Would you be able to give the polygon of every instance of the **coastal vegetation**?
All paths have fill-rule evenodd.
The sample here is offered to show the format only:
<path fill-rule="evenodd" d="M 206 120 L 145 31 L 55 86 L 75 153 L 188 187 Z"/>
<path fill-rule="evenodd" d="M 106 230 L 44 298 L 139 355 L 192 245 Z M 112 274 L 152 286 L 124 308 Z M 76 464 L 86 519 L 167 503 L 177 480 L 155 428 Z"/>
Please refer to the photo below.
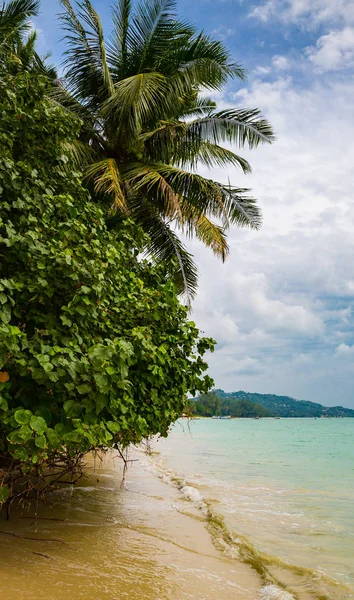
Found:
<path fill-rule="evenodd" d="M 199 337 L 198 329 L 188 318 L 188 311 L 180 302 L 163 264 L 157 266 L 138 257 L 147 241 L 144 232 L 133 221 L 125 219 L 118 230 L 107 231 L 103 210 L 91 201 L 74 167 L 70 148 L 78 133 L 80 122 L 48 99 L 48 81 L 45 77 L 20 71 L 17 75 L 3 74 L 0 79 L 0 188 L 1 192 L 0 227 L 0 503 L 8 497 L 15 481 L 20 477 L 28 481 L 17 494 L 25 495 L 40 479 L 45 485 L 45 470 L 52 467 L 60 478 L 66 471 L 74 478 L 81 456 L 90 450 L 104 446 L 123 447 L 155 434 L 167 435 L 169 426 L 183 410 L 187 393 L 193 390 L 207 391 L 212 381 L 203 374 L 207 367 L 202 355 L 213 348 L 213 340 Z"/>
<path fill-rule="evenodd" d="M 229 225 L 260 227 L 261 217 L 256 202 L 246 190 L 212 181 L 195 173 L 198 165 L 239 167 L 247 174 L 251 165 L 226 146 L 233 144 L 252 147 L 273 141 L 272 129 L 257 109 L 238 108 L 219 111 L 205 90 L 220 91 L 230 77 L 244 78 L 244 70 L 233 61 L 223 45 L 176 17 L 174 1 L 143 2 L 134 9 L 130 0 L 118 0 L 113 9 L 113 32 L 106 45 L 100 19 L 88 0 L 72 5 L 69 0 L 61 0 L 67 45 L 64 76 L 58 80 L 56 69 L 36 53 L 36 35 L 31 21 L 40 8 L 38 0 L 12 0 L 0 6 L 0 433 L 0 505 L 49 488 L 57 480 L 75 481 L 81 474 L 85 453 L 114 446 L 118 451 L 153 435 L 167 435 L 170 426 L 186 408 L 188 395 L 207 392 L 212 386 L 203 355 L 214 348 L 214 339 L 202 337 L 189 316 L 190 301 L 197 287 L 197 271 L 192 258 L 175 230 L 199 238 L 224 261 L 229 251 L 226 234 Z"/>
<path fill-rule="evenodd" d="M 256 403 L 249 399 L 236 399 L 230 395 L 228 398 L 222 398 L 218 393 L 218 391 L 210 391 L 212 392 L 200 394 L 195 400 L 190 402 L 190 411 L 192 415 L 207 417 L 220 416 L 227 416 L 243 418 L 267 417 L 272 416 L 272 413 L 261 405 Z"/>
<path fill-rule="evenodd" d="M 208 393 L 203 393 L 192 401 L 190 401 L 190 410 L 192 414 L 208 417 L 222 415 L 230 415 L 236 417 L 266 417 L 268 416 L 288 418 L 293 417 L 308 418 L 313 417 L 354 417 L 354 410 L 340 406 L 331 407 L 327 407 L 320 404 L 308 401 L 297 400 L 293 398 L 285 396 L 279 396 L 272 394 L 264 394 L 250 393 L 242 391 L 227 393 L 220 389 L 216 389 Z"/>

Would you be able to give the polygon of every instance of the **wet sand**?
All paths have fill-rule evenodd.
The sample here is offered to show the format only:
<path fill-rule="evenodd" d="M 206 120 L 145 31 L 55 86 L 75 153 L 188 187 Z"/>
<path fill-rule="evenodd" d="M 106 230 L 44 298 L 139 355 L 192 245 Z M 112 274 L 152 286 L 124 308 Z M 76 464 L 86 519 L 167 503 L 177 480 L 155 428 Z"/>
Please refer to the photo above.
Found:
<path fill-rule="evenodd" d="M 34 509 L 17 511 L 10 522 L 0 520 L 0 600 L 66 600 L 70 597 L 76 600 L 112 600 L 124 598 L 131 600 L 184 600 L 192 598 L 200 600 L 220 600 L 232 598 L 246 600 L 259 600 L 267 597 L 288 600 L 288 594 L 264 591 L 264 583 L 254 569 L 217 549 L 213 543 L 206 527 L 205 516 L 198 505 L 189 501 L 177 488 L 167 484 L 144 466 L 144 458 L 139 454 L 140 461 L 132 463 L 122 488 L 122 462 L 111 454 L 102 464 L 98 461 L 82 484 L 62 489 L 52 495 L 48 505 L 39 507 L 37 523 L 32 519 Z"/>

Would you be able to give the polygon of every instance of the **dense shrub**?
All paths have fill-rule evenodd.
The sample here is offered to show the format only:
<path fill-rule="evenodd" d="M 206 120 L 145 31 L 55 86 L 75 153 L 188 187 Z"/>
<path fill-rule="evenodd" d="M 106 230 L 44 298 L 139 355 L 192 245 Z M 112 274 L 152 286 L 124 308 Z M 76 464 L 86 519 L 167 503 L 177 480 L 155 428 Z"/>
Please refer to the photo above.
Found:
<path fill-rule="evenodd" d="M 145 240 L 142 232 L 127 219 L 116 233 L 107 231 L 103 211 L 91 202 L 73 169 L 70 148 L 78 133 L 80 123 L 46 98 L 47 82 L 43 77 L 23 73 L 16 76 L 2 76 L 0 82 L 0 441 L 0 464 L 4 477 L 0 481 L 0 503 L 9 495 L 13 473 L 30 476 L 59 461 L 69 461 L 93 448 L 116 445 L 125 446 L 153 434 L 166 435 L 169 427 L 183 410 L 187 392 L 208 391 L 211 381 L 202 375 L 207 366 L 201 356 L 214 345 L 212 340 L 200 338 L 195 325 L 188 321 L 187 309 L 179 303 L 174 287 L 168 280 L 163 268 L 141 260 L 139 252 Z"/>

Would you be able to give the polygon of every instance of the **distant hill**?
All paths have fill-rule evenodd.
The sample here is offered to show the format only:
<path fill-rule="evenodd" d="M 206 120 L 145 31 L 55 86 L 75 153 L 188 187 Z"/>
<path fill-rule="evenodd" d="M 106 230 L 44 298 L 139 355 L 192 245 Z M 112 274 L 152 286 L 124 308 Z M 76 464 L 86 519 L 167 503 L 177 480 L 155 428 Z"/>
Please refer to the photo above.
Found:
<path fill-rule="evenodd" d="M 266 394 L 250 393 L 242 391 L 227 393 L 220 389 L 216 389 L 215 392 L 221 399 L 223 403 L 232 399 L 239 400 L 249 400 L 266 408 L 269 413 L 273 416 L 286 417 L 354 417 L 354 410 L 339 406 L 331 407 L 327 407 L 320 404 L 308 401 L 299 400 L 286 396 L 279 396 L 272 394 Z"/>
<path fill-rule="evenodd" d="M 198 397 L 191 400 L 187 411 L 194 415 L 197 415 L 205 417 L 222 416 L 227 416 L 243 418 L 247 418 L 268 417 L 273 415 L 263 406 L 247 399 L 235 399 L 234 397 L 226 398 L 227 397 L 222 398 L 216 391 L 211 391 L 211 392 L 199 395 Z"/>

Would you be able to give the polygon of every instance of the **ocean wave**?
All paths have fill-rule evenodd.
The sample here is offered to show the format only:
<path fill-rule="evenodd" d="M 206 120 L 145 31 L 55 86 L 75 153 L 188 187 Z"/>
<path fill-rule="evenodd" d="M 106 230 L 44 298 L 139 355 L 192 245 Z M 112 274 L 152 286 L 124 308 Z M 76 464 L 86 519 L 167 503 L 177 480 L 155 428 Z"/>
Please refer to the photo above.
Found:
<path fill-rule="evenodd" d="M 211 501 L 207 500 L 192 483 L 157 460 L 155 456 L 151 456 L 142 461 L 143 466 L 158 477 L 165 483 L 176 486 L 181 494 L 181 499 L 191 502 L 202 514 L 215 547 L 227 557 L 250 565 L 260 576 L 263 580 L 264 586 L 260 591 L 259 600 L 295 600 L 297 596 L 286 590 L 288 580 L 297 580 L 296 586 L 306 588 L 309 598 L 321 600 L 347 600 L 354 597 L 348 588 L 331 579 L 321 572 L 285 563 L 277 557 L 258 552 L 247 538 L 227 529 L 223 518 L 215 511 Z M 286 574 L 287 573 L 292 576 L 287 579 Z"/>
<path fill-rule="evenodd" d="M 189 485 L 183 485 L 180 489 L 181 492 L 186 499 L 190 500 L 200 508 L 206 509 L 206 505 L 202 496 L 198 490 L 194 487 Z"/>

